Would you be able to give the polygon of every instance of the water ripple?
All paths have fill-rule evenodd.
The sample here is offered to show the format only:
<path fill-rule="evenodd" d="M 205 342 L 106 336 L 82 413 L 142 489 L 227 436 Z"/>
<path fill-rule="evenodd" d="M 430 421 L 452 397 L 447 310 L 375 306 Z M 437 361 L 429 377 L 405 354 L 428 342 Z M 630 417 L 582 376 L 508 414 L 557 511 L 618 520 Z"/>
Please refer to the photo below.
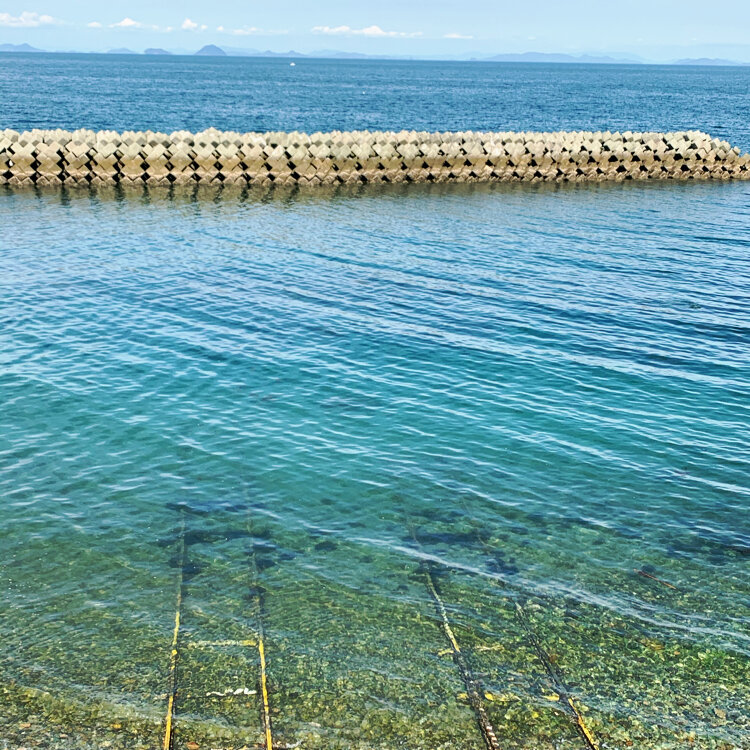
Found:
<path fill-rule="evenodd" d="M 520 602 L 595 713 L 602 734 L 635 718 L 674 736 L 691 695 L 707 691 L 731 707 L 745 695 L 739 659 L 750 654 L 748 483 L 750 472 L 750 272 L 745 235 L 750 212 L 746 185 L 416 187 L 290 196 L 224 195 L 209 204 L 153 192 L 147 199 L 82 193 L 6 193 L 0 203 L 0 348 L 3 406 L 0 423 L 4 608 L 0 637 L 21 649 L 0 663 L 12 683 L 131 705 L 162 692 L 180 517 L 188 523 L 186 638 L 223 642 L 247 623 L 247 554 L 255 554 L 266 597 L 268 639 L 282 654 L 273 677 L 291 716 L 302 693 L 285 695 L 283 684 L 309 679 L 308 696 L 346 685 L 341 701 L 374 701 L 408 717 L 414 706 L 370 683 L 392 675 L 393 685 L 452 679 L 433 658 L 441 633 L 422 630 L 434 613 L 422 571 L 432 569 L 471 656 L 481 661 L 487 682 L 506 690 L 508 670 L 523 676 L 522 699 L 539 703 L 533 669 L 499 661 L 496 639 L 524 638 L 513 609 Z M 715 716 L 693 705 L 689 714 L 702 731 L 729 743 L 742 731 L 739 718 L 717 726 Z M 628 701 L 640 668 L 652 682 L 652 710 Z M 670 691 L 661 690 L 666 649 L 686 660 Z M 697 666 L 707 659 L 736 693 L 730 700 Z M 220 667 L 206 658 L 194 672 L 197 691 L 203 673 Z M 214 722 L 213 714 L 195 706 L 196 721 Z M 332 660 L 318 683 L 324 651 Z"/>

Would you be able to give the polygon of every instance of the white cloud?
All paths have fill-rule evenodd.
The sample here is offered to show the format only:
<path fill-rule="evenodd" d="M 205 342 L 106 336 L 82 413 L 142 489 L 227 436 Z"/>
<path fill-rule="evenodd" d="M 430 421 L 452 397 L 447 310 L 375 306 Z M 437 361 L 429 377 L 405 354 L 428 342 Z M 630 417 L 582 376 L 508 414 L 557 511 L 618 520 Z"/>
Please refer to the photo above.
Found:
<path fill-rule="evenodd" d="M 100 22 L 94 21 L 87 24 L 88 29 L 89 28 L 102 28 L 102 24 Z"/>
<path fill-rule="evenodd" d="M 18 16 L 13 16 L 8 13 L 0 13 L 0 26 L 4 27 L 31 28 L 48 25 L 57 25 L 63 22 L 49 15 L 25 11 Z"/>
<path fill-rule="evenodd" d="M 467 40 L 475 38 L 471 35 L 465 35 L 458 33 L 452 32 L 454 33 L 449 33 L 445 34 L 443 38 L 448 39 L 452 39 Z"/>
<path fill-rule="evenodd" d="M 141 22 L 136 21 L 129 17 L 125 17 L 122 21 L 110 25 L 111 28 L 126 28 L 139 29 L 145 27 Z"/>
<path fill-rule="evenodd" d="M 269 36 L 284 35 L 290 32 L 287 30 L 268 30 L 252 26 L 246 26 L 233 29 L 221 25 L 216 28 L 216 32 L 239 36 L 251 36 L 258 35 Z"/>
<path fill-rule="evenodd" d="M 208 26 L 205 24 L 199 24 L 193 21 L 189 18 L 185 18 L 180 28 L 187 31 L 204 31 L 208 29 Z"/>
<path fill-rule="evenodd" d="M 345 25 L 335 27 L 325 26 L 319 26 L 313 27 L 312 32 L 317 34 L 336 35 L 357 35 L 371 37 L 391 37 L 410 38 L 422 36 L 422 32 L 410 32 L 386 31 L 376 25 L 371 26 L 359 29 L 355 29 Z"/>

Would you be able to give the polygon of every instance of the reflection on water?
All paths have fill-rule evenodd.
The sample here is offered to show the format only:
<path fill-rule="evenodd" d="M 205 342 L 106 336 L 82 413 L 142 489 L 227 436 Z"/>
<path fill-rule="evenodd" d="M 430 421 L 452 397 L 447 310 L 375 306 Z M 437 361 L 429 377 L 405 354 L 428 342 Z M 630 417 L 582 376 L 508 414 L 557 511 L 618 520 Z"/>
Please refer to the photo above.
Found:
<path fill-rule="evenodd" d="M 8 746 L 150 748 L 163 744 L 170 691 L 170 651 L 177 608 L 180 613 L 174 708 L 174 747 L 267 747 L 266 717 L 276 748 L 490 748 L 488 726 L 501 748 L 747 748 L 750 652 L 748 470 L 750 464 L 747 185 L 629 185 L 599 186 L 417 186 L 261 193 L 200 187 L 190 191 L 6 191 L 0 200 L 0 389 L 1 586 L 0 737 Z M 263 702 L 262 656 L 267 668 L 268 712 Z"/>

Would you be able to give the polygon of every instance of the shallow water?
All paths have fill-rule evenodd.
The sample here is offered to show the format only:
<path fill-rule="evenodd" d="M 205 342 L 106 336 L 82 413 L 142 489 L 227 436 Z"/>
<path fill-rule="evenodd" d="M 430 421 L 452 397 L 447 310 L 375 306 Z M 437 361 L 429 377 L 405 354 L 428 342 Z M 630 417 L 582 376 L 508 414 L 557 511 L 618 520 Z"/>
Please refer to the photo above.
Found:
<path fill-rule="evenodd" d="M 263 742 L 257 637 L 263 628 L 275 745 L 311 748 L 481 748 L 484 741 L 428 583 L 432 579 L 502 748 L 587 748 L 567 696 L 600 748 L 748 748 L 750 634 L 750 484 L 750 268 L 750 187 L 745 184 L 621 184 L 581 186 L 443 186 L 304 192 L 14 192 L 0 194 L 0 413 L 1 571 L 0 739 L 9 746 L 155 748 L 162 742 L 177 591 L 183 579 L 174 746 L 238 748 Z"/>

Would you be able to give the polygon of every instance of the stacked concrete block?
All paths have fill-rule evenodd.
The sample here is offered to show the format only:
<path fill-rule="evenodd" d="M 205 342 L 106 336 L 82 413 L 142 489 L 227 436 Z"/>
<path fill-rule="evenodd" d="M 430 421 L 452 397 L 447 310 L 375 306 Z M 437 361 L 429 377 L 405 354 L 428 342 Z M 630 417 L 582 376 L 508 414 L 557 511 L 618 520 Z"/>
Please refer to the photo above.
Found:
<path fill-rule="evenodd" d="M 0 131 L 0 184 L 111 184 L 236 183 L 262 186 L 400 182 L 577 181 L 605 181 L 633 179 L 750 179 L 750 158 L 728 143 L 696 131 L 669 133 L 558 132 L 554 133 L 402 132 L 256 133 L 235 133 L 210 129 L 194 134 L 184 131 L 169 133 L 140 132 L 36 130 L 26 132 Z"/>

